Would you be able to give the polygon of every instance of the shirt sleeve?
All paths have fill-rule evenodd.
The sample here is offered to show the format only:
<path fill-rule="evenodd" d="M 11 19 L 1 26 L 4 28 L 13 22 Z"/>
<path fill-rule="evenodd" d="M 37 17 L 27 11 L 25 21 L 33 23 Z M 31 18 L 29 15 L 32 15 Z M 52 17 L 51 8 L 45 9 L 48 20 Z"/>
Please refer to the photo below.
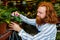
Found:
<path fill-rule="evenodd" d="M 20 13 L 20 17 L 22 20 L 23 21 L 28 24 L 32 24 L 30 25 L 36 26 L 36 19 L 30 19 L 25 16 L 24 16 L 21 14 Z"/>
<path fill-rule="evenodd" d="M 31 39 L 33 39 L 33 36 L 27 33 L 22 29 L 23 30 L 19 30 L 21 31 L 17 34 L 20 36 L 21 36 L 21 38 L 26 40 Z"/>
<path fill-rule="evenodd" d="M 44 40 L 44 39 L 47 39 L 47 40 L 53 40 L 53 39 L 55 40 L 56 37 L 56 25 L 50 25 L 44 28 L 43 28 L 43 30 L 37 34 L 33 36 L 32 35 L 30 35 L 23 30 L 22 30 L 18 33 L 20 37 L 21 36 L 23 38 L 27 40 L 29 39 L 33 39 L 33 40 Z M 51 36 L 52 33 L 53 35 Z M 54 34 L 53 33 L 54 33 Z"/>
<path fill-rule="evenodd" d="M 57 31 L 56 30 L 56 25 L 54 24 L 50 24 L 52 25 L 49 25 L 43 28 L 42 31 L 34 36 L 34 40 L 39 40 L 37 39 L 46 40 L 55 40 Z"/>

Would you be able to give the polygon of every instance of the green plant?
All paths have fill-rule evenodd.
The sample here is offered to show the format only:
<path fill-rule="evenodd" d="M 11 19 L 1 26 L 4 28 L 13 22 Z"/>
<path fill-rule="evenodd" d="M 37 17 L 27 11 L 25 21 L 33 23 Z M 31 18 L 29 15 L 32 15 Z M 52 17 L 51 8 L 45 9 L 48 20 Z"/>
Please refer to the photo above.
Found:
<path fill-rule="evenodd" d="M 5 22 L 9 23 L 10 19 L 10 14 L 11 14 L 8 10 L 2 9 L 0 11 L 0 23 Z"/>
<path fill-rule="evenodd" d="M 58 17 L 60 17 L 60 3 L 56 3 L 54 6 L 55 9 L 57 13 Z"/>
<path fill-rule="evenodd" d="M 57 32 L 56 40 L 60 40 L 60 32 Z"/>
<path fill-rule="evenodd" d="M 19 11 L 18 10 L 16 7 L 12 8 L 6 8 L 3 6 L 1 7 L 0 8 L 0 23 L 1 23 L 5 22 L 9 24 L 11 21 L 11 20 L 15 21 L 20 22 L 22 21 L 19 16 L 11 16 L 11 13 L 15 11 Z M 3 8 L 3 9 L 2 10 L 2 8 Z"/>
<path fill-rule="evenodd" d="M 17 22 L 21 23 L 22 21 L 20 17 L 18 16 L 11 16 L 11 21 Z"/>

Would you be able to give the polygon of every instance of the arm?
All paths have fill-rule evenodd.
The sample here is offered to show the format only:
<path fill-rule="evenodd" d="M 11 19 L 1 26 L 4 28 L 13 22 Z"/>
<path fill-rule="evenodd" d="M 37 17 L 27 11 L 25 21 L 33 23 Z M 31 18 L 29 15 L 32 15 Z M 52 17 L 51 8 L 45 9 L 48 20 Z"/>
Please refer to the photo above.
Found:
<path fill-rule="evenodd" d="M 42 40 L 47 38 L 47 40 L 53 40 L 54 39 L 55 40 L 56 34 L 56 25 L 50 25 L 48 26 L 43 28 L 43 30 L 39 33 L 33 36 L 32 36 L 28 34 L 23 30 L 22 29 L 19 33 L 19 37 L 20 36 L 25 39 L 26 39 L 30 38 L 28 39 L 40 40 L 41 39 Z M 53 31 L 54 35 L 51 36 L 51 35 Z"/>
<path fill-rule="evenodd" d="M 15 12 L 14 12 L 10 15 L 15 16 L 13 15 L 17 16 L 21 16 L 20 17 L 22 20 L 23 21 L 28 24 L 30 24 L 34 26 L 36 26 L 36 19 L 30 19 L 25 16 L 24 17 L 21 13 L 20 15 L 17 11 Z"/>
<path fill-rule="evenodd" d="M 36 26 L 36 19 L 30 19 L 25 16 L 24 17 L 21 13 L 20 16 L 20 17 L 25 23 L 30 24 Z"/>
<path fill-rule="evenodd" d="M 33 39 L 33 36 L 27 33 L 22 29 L 23 30 L 19 30 L 21 31 L 17 34 L 20 36 L 21 36 L 21 38 L 26 40 Z"/>
<path fill-rule="evenodd" d="M 40 33 L 36 34 L 34 37 L 35 40 L 39 39 L 44 40 L 55 40 L 57 31 L 56 30 L 56 25 L 54 24 L 50 24 L 52 25 L 45 26 Z"/>

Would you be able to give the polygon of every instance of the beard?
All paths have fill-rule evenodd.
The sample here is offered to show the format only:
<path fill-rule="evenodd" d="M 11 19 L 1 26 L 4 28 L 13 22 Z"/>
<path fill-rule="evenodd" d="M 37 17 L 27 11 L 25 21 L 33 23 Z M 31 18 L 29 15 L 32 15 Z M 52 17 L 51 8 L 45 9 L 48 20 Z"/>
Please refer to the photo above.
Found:
<path fill-rule="evenodd" d="M 44 17 L 43 19 L 38 16 L 36 16 L 36 23 L 39 25 L 46 23 L 44 21 Z"/>

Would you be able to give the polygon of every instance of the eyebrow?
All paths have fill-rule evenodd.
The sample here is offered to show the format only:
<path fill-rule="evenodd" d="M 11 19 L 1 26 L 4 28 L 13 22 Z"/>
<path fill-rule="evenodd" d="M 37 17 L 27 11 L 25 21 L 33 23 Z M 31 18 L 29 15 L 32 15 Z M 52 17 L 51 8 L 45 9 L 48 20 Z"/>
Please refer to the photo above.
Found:
<path fill-rule="evenodd" d="M 39 11 L 39 13 L 43 13 L 41 12 Z M 37 12 L 38 12 L 38 11 L 37 10 Z"/>

